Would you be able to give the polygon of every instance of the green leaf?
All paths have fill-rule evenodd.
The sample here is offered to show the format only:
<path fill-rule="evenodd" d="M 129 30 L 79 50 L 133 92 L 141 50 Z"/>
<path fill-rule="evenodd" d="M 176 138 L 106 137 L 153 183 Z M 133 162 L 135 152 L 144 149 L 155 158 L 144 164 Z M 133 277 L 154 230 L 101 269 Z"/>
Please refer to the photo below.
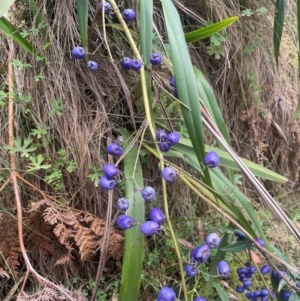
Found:
<path fill-rule="evenodd" d="M 88 42 L 88 32 L 87 28 L 88 24 L 88 0 L 76 0 L 77 8 L 77 13 L 79 28 L 79 30 L 81 38 L 81 43 L 83 47 L 87 50 Z"/>
<path fill-rule="evenodd" d="M 36 53 L 35 52 L 33 45 L 26 39 L 22 37 L 20 33 L 5 17 L 1 17 L 0 20 L 0 29 L 5 33 L 8 38 L 12 39 L 20 46 L 25 50 L 32 54 Z"/>
<path fill-rule="evenodd" d="M 273 39 L 274 47 L 275 59 L 278 67 L 278 62 L 279 52 L 281 40 L 283 29 L 284 22 L 285 8 L 285 0 L 276 0 L 275 11 L 274 25 L 273 32 Z"/>
<path fill-rule="evenodd" d="M 231 17 L 223 20 L 221 21 L 205 27 L 195 30 L 185 34 L 185 39 L 187 43 L 189 43 L 197 41 L 201 39 L 204 39 L 224 29 L 228 26 L 237 21 L 238 17 L 234 16 L 236 17 Z"/>
<path fill-rule="evenodd" d="M 248 248 L 249 246 L 249 244 L 244 241 L 239 241 L 241 242 L 237 242 L 226 247 L 223 247 L 222 250 L 228 252 L 239 252 L 244 250 Z"/>
<path fill-rule="evenodd" d="M 202 121 L 198 96 L 198 91 L 194 72 L 185 39 L 180 19 L 177 11 L 172 1 L 170 0 L 161 0 L 167 29 L 167 30 L 174 73 L 176 80 L 176 84 L 180 101 L 185 105 L 181 105 L 181 109 L 188 132 L 192 142 L 195 153 L 199 162 L 202 162 L 205 154 L 205 151 L 203 135 Z M 211 187 L 211 182 L 209 174 L 207 170 L 204 170 L 204 179 L 207 185 Z"/>
<path fill-rule="evenodd" d="M 144 237 L 137 224 L 137 226 L 125 231 L 125 241 L 123 262 L 121 284 L 119 297 L 118 301 L 137 301 L 139 293 L 141 276 L 142 274 L 142 265 L 144 253 L 144 247 L 145 241 Z M 130 205 L 127 213 L 139 224 L 144 223 L 145 211 L 145 202 L 141 195 L 140 189 L 144 186 L 143 179 L 142 169 L 140 164 L 138 150 L 134 143 L 132 147 L 125 156 L 123 161 L 125 166 L 124 170 L 125 186 L 125 196 L 129 201 Z M 124 138 L 124 149 L 127 149 L 133 139 L 126 129 L 122 129 L 121 134 Z"/>
<path fill-rule="evenodd" d="M 16 137 L 18 138 L 14 139 L 14 145 L 13 147 L 7 146 L 9 145 L 4 146 L 4 149 L 6 149 L 10 151 L 10 153 L 14 154 L 18 152 L 22 153 L 21 154 L 21 157 L 29 157 L 30 154 L 28 153 L 35 151 L 36 149 L 36 147 L 31 147 L 32 139 L 30 138 L 25 138 L 23 144 L 21 137 Z"/>
<path fill-rule="evenodd" d="M 219 285 L 221 284 L 219 284 L 215 282 L 214 284 L 213 282 L 213 285 L 217 292 L 221 300 L 222 301 L 229 301 L 229 298 L 227 292 Z"/>
<path fill-rule="evenodd" d="M 29 159 L 32 162 L 28 164 L 31 165 L 26 169 L 30 172 L 42 169 L 48 169 L 53 165 L 47 164 L 42 164 L 44 160 L 44 157 L 40 154 L 37 156 L 30 156 Z"/>
<path fill-rule="evenodd" d="M 1 0 L 0 13 L 0 17 L 1 17 L 8 11 L 10 7 L 15 1 L 16 0 Z"/>

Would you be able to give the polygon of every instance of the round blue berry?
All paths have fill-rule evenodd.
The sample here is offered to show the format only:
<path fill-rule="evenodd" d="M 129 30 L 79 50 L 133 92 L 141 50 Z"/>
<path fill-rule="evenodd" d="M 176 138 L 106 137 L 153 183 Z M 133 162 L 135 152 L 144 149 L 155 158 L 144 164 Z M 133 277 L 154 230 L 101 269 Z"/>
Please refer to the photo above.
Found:
<path fill-rule="evenodd" d="M 178 91 L 176 88 L 173 90 L 173 95 L 175 98 L 179 98 Z"/>
<path fill-rule="evenodd" d="M 236 292 L 239 293 L 244 293 L 244 288 L 241 286 L 237 286 L 236 288 Z"/>
<path fill-rule="evenodd" d="M 263 248 L 265 245 L 265 244 L 264 240 L 260 238 L 256 238 L 255 241 L 261 245 Z"/>
<path fill-rule="evenodd" d="M 132 59 L 131 64 L 131 69 L 135 71 L 136 71 L 140 70 L 143 65 L 143 64 L 140 60 L 136 59 Z"/>
<path fill-rule="evenodd" d="M 197 268 L 191 265 L 187 264 L 186 264 L 184 268 L 185 271 L 188 276 L 191 277 L 195 276 L 198 272 Z"/>
<path fill-rule="evenodd" d="M 262 288 L 260 291 L 260 296 L 263 297 L 270 295 L 269 294 L 268 290 L 266 288 Z"/>
<path fill-rule="evenodd" d="M 260 273 L 262 274 L 266 274 L 270 273 L 271 269 L 269 265 L 266 264 L 264 265 L 260 268 Z"/>
<path fill-rule="evenodd" d="M 130 8 L 125 9 L 122 13 L 122 16 L 124 20 L 124 21 L 128 22 L 133 20 L 135 18 L 136 14 L 134 10 Z"/>
<path fill-rule="evenodd" d="M 134 221 L 130 216 L 126 215 L 120 215 L 119 217 L 118 215 L 117 221 L 116 221 L 119 228 L 123 229 L 121 230 L 126 230 L 131 228 L 132 226 L 133 228 L 134 223 Z"/>
<path fill-rule="evenodd" d="M 122 146 L 118 145 L 120 144 L 114 143 L 110 143 L 107 147 L 107 153 L 113 156 L 121 156 L 123 154 L 123 150 Z"/>
<path fill-rule="evenodd" d="M 207 299 L 203 297 L 199 296 L 195 298 L 194 301 L 207 301 Z"/>
<path fill-rule="evenodd" d="M 165 130 L 161 129 L 157 129 L 156 132 L 156 139 L 160 142 L 162 142 L 166 140 L 167 138 L 167 132 L 166 134 Z"/>
<path fill-rule="evenodd" d="M 73 58 L 78 59 L 82 59 L 84 58 L 86 54 L 86 49 L 85 51 L 84 47 L 80 46 L 77 46 L 73 48 L 71 52 Z"/>
<path fill-rule="evenodd" d="M 230 273 L 230 268 L 227 262 L 225 261 L 220 261 L 217 266 L 217 270 L 218 270 L 220 276 L 227 277 Z"/>
<path fill-rule="evenodd" d="M 153 52 L 150 56 L 149 60 L 152 65 L 157 65 L 161 64 L 162 60 L 162 56 L 161 54 L 157 52 Z"/>
<path fill-rule="evenodd" d="M 141 192 L 143 198 L 147 201 L 151 201 L 155 198 L 156 194 L 154 188 L 153 188 L 150 186 L 146 186 Z"/>
<path fill-rule="evenodd" d="M 106 190 L 110 190 L 114 189 L 114 188 L 116 185 L 116 180 L 114 179 L 109 179 L 105 176 L 102 176 L 99 181 L 99 184 L 102 189 Z"/>
<path fill-rule="evenodd" d="M 170 142 L 166 141 L 162 142 L 161 141 L 158 145 L 160 150 L 163 152 L 167 152 L 171 149 L 171 145 Z"/>
<path fill-rule="evenodd" d="M 171 77 L 169 80 L 169 85 L 172 87 L 176 87 L 176 82 L 175 77 Z"/>
<path fill-rule="evenodd" d="M 281 280 L 282 279 L 282 275 L 285 276 L 286 274 L 286 272 L 282 270 L 281 269 L 279 274 L 275 269 L 274 271 L 273 269 L 272 274 L 277 280 Z"/>
<path fill-rule="evenodd" d="M 105 175 L 108 179 L 111 179 L 118 175 L 119 171 L 118 168 L 114 167 L 116 166 L 112 164 L 105 164 L 103 167 L 103 171 Z"/>
<path fill-rule="evenodd" d="M 98 70 L 98 66 L 97 62 L 91 60 L 87 62 L 87 66 L 88 70 L 94 72 Z"/>
<path fill-rule="evenodd" d="M 284 300 L 289 300 L 289 299 L 292 294 L 290 291 L 286 290 L 285 290 L 283 291 L 282 292 L 282 296 Z"/>
<path fill-rule="evenodd" d="M 192 261 L 194 262 L 201 263 L 206 262 L 209 258 L 210 254 L 210 250 L 208 246 L 206 244 L 202 244 L 204 245 L 199 246 L 193 250 L 192 251 Z"/>
<path fill-rule="evenodd" d="M 205 242 L 209 247 L 210 249 L 214 249 L 218 248 L 219 245 L 221 240 L 219 235 L 216 233 L 210 233 L 206 238 Z"/>
<path fill-rule="evenodd" d="M 129 201 L 125 198 L 119 198 L 117 202 L 117 204 L 118 208 L 122 211 L 126 211 L 129 207 Z"/>
<path fill-rule="evenodd" d="M 151 220 L 159 224 L 163 224 L 165 221 L 165 217 L 162 211 L 158 208 L 152 208 L 149 213 L 149 216 L 150 220 Z"/>
<path fill-rule="evenodd" d="M 176 295 L 173 289 L 172 289 L 168 287 L 162 287 L 159 294 L 159 297 L 162 297 L 162 300 L 167 301 L 175 301 L 176 299 Z"/>
<path fill-rule="evenodd" d="M 206 166 L 210 168 L 214 168 L 218 166 L 220 162 L 220 160 L 219 156 L 216 152 L 212 151 L 211 151 L 207 153 L 204 158 L 204 162 Z"/>
<path fill-rule="evenodd" d="M 180 140 L 180 136 L 179 133 L 178 133 L 174 131 L 174 132 L 169 133 L 167 136 L 167 141 L 169 141 L 171 145 L 175 145 L 178 144 L 179 140 Z"/>
<path fill-rule="evenodd" d="M 105 1 L 104 12 L 107 16 L 108 15 L 110 14 L 112 9 L 112 5 L 107 1 Z M 99 4 L 99 9 L 102 13 L 103 6 L 103 4 L 102 0 Z"/>
<path fill-rule="evenodd" d="M 140 225 L 140 229 L 142 233 L 146 236 L 151 236 L 156 233 L 157 233 L 160 227 L 159 224 L 153 221 L 147 221 Z"/>
<path fill-rule="evenodd" d="M 123 69 L 127 71 L 130 70 L 131 70 L 132 66 L 132 59 L 128 57 L 124 57 L 121 61 L 120 64 Z"/>
<path fill-rule="evenodd" d="M 172 167 L 165 167 L 161 172 L 162 177 L 165 181 L 169 182 L 173 182 L 176 179 L 177 175 L 175 171 Z"/>

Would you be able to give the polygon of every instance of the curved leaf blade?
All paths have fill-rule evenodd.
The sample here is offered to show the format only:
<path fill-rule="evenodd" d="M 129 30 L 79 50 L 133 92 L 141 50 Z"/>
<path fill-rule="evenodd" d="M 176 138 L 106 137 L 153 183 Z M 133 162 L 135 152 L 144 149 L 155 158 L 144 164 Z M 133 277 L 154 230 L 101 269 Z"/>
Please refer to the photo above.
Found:
<path fill-rule="evenodd" d="M 137 301 L 139 292 L 142 269 L 142 265 L 144 253 L 144 247 L 145 241 L 144 236 L 140 230 L 138 225 L 125 231 L 125 240 L 121 284 L 119 297 L 119 301 L 126 301 L 128 300 Z M 125 197 L 129 200 L 130 204 L 129 208 L 127 212 L 137 223 L 143 223 L 145 215 L 145 202 L 140 193 L 140 187 L 144 187 L 142 170 L 138 156 L 138 152 L 137 147 L 134 145 L 125 156 L 124 159 L 124 166 L 127 166 L 124 170 L 125 182 Z M 130 135 L 126 129 L 122 129 L 121 133 L 125 140 L 124 147 L 126 149 L 132 141 Z"/>
<path fill-rule="evenodd" d="M 1 1 L 0 12 L 0 17 L 1 17 L 8 11 L 11 6 L 15 1 L 16 0 L 3 0 Z"/>
<path fill-rule="evenodd" d="M 79 30 L 81 38 L 81 43 L 84 48 L 87 49 L 88 41 L 88 29 L 87 31 L 88 23 L 88 0 L 76 0 L 77 16 L 78 18 Z"/>
<path fill-rule="evenodd" d="M 201 39 L 205 39 L 213 34 L 218 32 L 224 29 L 232 24 L 238 20 L 238 16 L 234 16 L 208 26 L 192 31 L 185 34 L 185 38 L 187 43 L 189 43 L 197 41 Z"/>
<path fill-rule="evenodd" d="M 274 50 L 275 58 L 277 66 L 278 66 L 278 62 L 279 52 L 281 40 L 283 29 L 284 22 L 285 8 L 285 0 L 276 0 L 275 10 L 276 10 L 274 21 L 273 36 Z"/>
<path fill-rule="evenodd" d="M 34 55 L 35 54 L 35 50 L 33 46 L 27 39 L 23 38 L 19 32 L 5 17 L 1 17 L 0 20 L 0 29 L 5 33 L 7 37 L 12 39 L 20 46 L 25 50 L 30 53 Z"/>

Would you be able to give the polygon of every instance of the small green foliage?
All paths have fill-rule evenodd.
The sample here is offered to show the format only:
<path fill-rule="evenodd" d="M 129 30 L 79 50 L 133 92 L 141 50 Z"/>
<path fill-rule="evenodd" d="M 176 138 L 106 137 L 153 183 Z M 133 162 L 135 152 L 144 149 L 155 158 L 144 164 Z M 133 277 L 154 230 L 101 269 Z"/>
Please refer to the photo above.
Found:
<path fill-rule="evenodd" d="M 214 55 L 215 57 L 215 59 L 220 59 L 221 55 L 224 55 L 221 46 L 217 46 L 213 44 L 210 44 L 210 45 L 206 47 L 207 51 L 209 55 Z"/>
<path fill-rule="evenodd" d="M 49 115 L 50 115 L 51 118 L 54 115 L 62 116 L 63 114 L 64 108 L 65 110 L 65 104 L 64 106 L 63 101 L 61 97 L 59 97 L 56 99 L 51 100 L 51 110 Z"/>
<path fill-rule="evenodd" d="M 268 11 L 269 10 L 265 7 L 261 7 L 257 9 L 256 10 L 257 15 L 259 15 L 259 16 L 263 14 L 266 14 Z"/>
<path fill-rule="evenodd" d="M 46 77 L 45 76 L 41 74 L 37 74 L 39 75 L 36 75 L 33 77 L 35 82 L 38 82 L 42 79 Z"/>
<path fill-rule="evenodd" d="M 99 179 L 103 174 L 103 173 L 102 169 L 98 167 L 94 164 L 92 164 L 91 167 L 91 172 L 88 176 L 89 179 L 94 183 L 95 187 L 98 187 L 99 183 Z"/>
<path fill-rule="evenodd" d="M 48 169 L 52 166 L 49 164 L 43 164 L 45 158 L 40 154 L 36 156 L 30 156 L 29 158 L 31 162 L 32 163 L 28 163 L 28 168 L 26 169 L 30 172 L 31 172 L 42 169 Z"/>
<path fill-rule="evenodd" d="M 30 153 L 36 150 L 36 147 L 32 146 L 31 147 L 32 139 L 28 137 L 24 139 L 23 143 L 21 137 L 16 137 L 18 138 L 14 139 L 14 146 L 12 147 L 8 146 L 8 145 L 3 147 L 11 152 L 10 153 L 14 154 L 19 152 L 21 156 L 22 157 L 26 157 L 27 159 L 30 155 Z"/>
<path fill-rule="evenodd" d="M 245 16 L 249 17 L 253 15 L 255 13 L 250 9 L 246 9 L 242 11 L 241 16 Z"/>
<path fill-rule="evenodd" d="M 42 126 L 44 127 L 41 127 L 37 129 L 32 129 L 30 133 L 30 135 L 37 138 L 37 139 L 41 139 L 45 136 L 48 135 L 49 131 L 50 131 L 50 127 L 46 126 Z"/>
<path fill-rule="evenodd" d="M 22 71 L 28 68 L 32 68 L 33 67 L 32 65 L 28 63 L 24 63 L 19 60 L 13 59 L 12 65 L 16 67 L 19 70 L 17 71 Z"/>

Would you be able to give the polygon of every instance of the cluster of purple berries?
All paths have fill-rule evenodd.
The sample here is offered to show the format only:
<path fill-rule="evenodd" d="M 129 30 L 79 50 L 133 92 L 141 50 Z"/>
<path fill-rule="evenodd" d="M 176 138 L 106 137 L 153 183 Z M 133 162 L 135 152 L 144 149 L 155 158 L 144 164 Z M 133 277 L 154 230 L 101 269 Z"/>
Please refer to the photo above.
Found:
<path fill-rule="evenodd" d="M 136 15 L 135 11 L 129 7 L 122 12 L 122 16 L 125 22 L 129 22 L 135 19 Z M 104 13 L 107 15 L 109 15 L 112 11 L 112 4 L 107 1 L 105 1 L 104 9 Z M 102 13 L 103 8 L 103 4 L 102 0 L 99 4 L 99 9 Z"/>
<path fill-rule="evenodd" d="M 205 241 L 205 244 L 203 244 L 193 249 L 190 254 L 190 258 L 191 262 L 190 263 L 185 265 L 185 271 L 187 275 L 191 277 L 195 276 L 198 272 L 197 267 L 198 265 L 208 261 L 208 260 L 210 256 L 210 250 L 218 248 L 218 247 L 220 243 L 220 236 L 216 233 L 211 233 L 206 237 Z M 223 260 L 218 263 L 217 268 L 219 275 L 223 277 L 227 277 L 228 276 L 230 272 L 230 268 L 227 262 Z"/>
<path fill-rule="evenodd" d="M 122 68 L 126 71 L 132 70 L 137 71 L 139 71 L 141 68 L 143 64 L 143 63 L 141 60 L 137 59 L 133 59 L 128 57 L 124 57 L 121 61 L 120 64 Z M 156 52 L 154 52 L 150 55 L 149 60 L 150 62 L 153 66 L 160 65 L 162 61 L 162 57 L 160 53 Z"/>
<path fill-rule="evenodd" d="M 117 182 L 116 182 L 115 178 L 119 173 L 119 171 L 117 167 L 116 167 L 112 164 L 105 164 L 103 167 L 103 171 L 104 175 L 99 179 L 99 186 L 105 190 L 111 190 L 115 188 Z M 112 143 L 107 146 L 107 153 L 113 156 L 120 156 L 123 154 L 123 150 L 122 146 L 116 143 Z"/>
<path fill-rule="evenodd" d="M 73 58 L 78 59 L 83 59 L 86 55 L 86 51 L 84 47 L 80 46 L 77 46 L 72 49 L 71 53 Z M 127 8 L 122 12 L 122 16 L 125 22 L 133 21 L 136 15 L 134 10 L 130 8 Z M 94 72 L 98 70 L 98 63 L 90 59 L 87 63 L 87 69 L 90 71 Z M 112 5 L 107 1 L 105 1 L 104 9 L 104 13 L 107 15 L 111 14 L 112 9 Z M 140 66 L 138 70 L 141 68 L 142 64 L 139 60 L 138 62 L 132 63 L 133 68 L 138 68 L 138 66 Z M 99 9 L 102 13 L 103 8 L 103 4 L 102 0 L 99 4 Z"/>
<path fill-rule="evenodd" d="M 156 138 L 158 142 L 159 146 L 159 149 L 164 152 L 166 152 L 170 150 L 172 148 L 170 147 L 179 143 L 180 137 L 179 133 L 175 131 L 168 134 L 167 135 L 166 131 L 162 129 L 158 129 L 156 132 Z"/>

